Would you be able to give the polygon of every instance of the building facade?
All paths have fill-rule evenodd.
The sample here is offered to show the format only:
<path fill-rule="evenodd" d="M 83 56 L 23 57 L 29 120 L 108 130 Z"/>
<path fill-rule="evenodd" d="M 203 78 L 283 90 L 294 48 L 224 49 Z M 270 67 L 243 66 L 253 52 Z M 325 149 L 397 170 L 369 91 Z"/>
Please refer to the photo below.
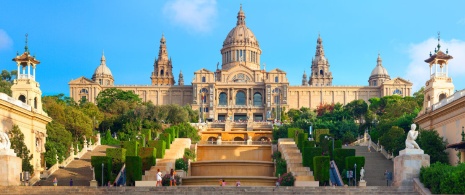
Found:
<path fill-rule="evenodd" d="M 285 71 L 278 69 L 266 71 L 266 65 L 260 62 L 261 51 L 258 39 L 246 25 L 245 14 L 241 7 L 237 15 L 236 26 L 226 35 L 221 51 L 222 63 L 217 65 L 217 70 L 201 69 L 195 72 L 191 85 L 184 85 L 183 74 L 179 74 L 178 85 L 175 85 L 172 69 L 173 65 L 168 55 L 166 38 L 162 35 L 158 57 L 154 63 L 154 70 L 151 76 L 151 85 L 113 85 L 114 80 L 110 70 L 106 65 L 105 56 L 102 55 L 101 64 L 95 71 L 92 79 L 81 77 L 69 82 L 70 96 L 75 100 L 85 99 L 94 103 L 99 92 L 108 88 L 117 88 L 128 91 L 130 90 L 139 95 L 143 101 L 152 101 L 155 105 L 170 104 L 190 104 L 192 108 L 201 111 L 201 119 L 220 120 L 243 120 L 252 119 L 256 121 L 280 119 L 279 111 L 283 109 L 299 108 L 304 107 L 315 108 L 321 104 L 330 104 L 337 103 L 346 104 L 354 100 L 361 99 L 367 101 L 371 98 L 391 95 L 410 96 L 412 83 L 402 78 L 391 79 L 385 68 L 383 67 L 381 58 L 378 54 L 377 63 L 368 80 L 369 86 L 336 86 L 332 85 L 333 78 L 329 62 L 325 55 L 322 38 L 318 35 L 315 55 L 312 61 L 310 75 L 308 81 L 305 71 L 302 80 L 302 85 L 294 86 L 290 85 Z"/>
<path fill-rule="evenodd" d="M 449 144 L 452 144 L 460 142 L 462 137 L 461 134 L 465 125 L 465 89 L 454 92 L 454 86 L 452 80 L 448 73 L 448 61 L 454 58 L 449 55 L 447 49 L 445 53 L 440 49 L 439 38 L 438 39 L 438 45 L 435 49 L 435 53 L 430 55 L 425 61 L 429 65 L 430 71 L 430 79 L 425 83 L 423 108 L 422 109 L 415 120 L 415 123 L 418 123 L 420 128 L 437 131 L 439 135 L 443 137 Z M 457 155 L 457 151 L 453 149 L 447 149 L 449 156 L 449 163 L 453 164 L 457 164 L 459 160 Z"/>

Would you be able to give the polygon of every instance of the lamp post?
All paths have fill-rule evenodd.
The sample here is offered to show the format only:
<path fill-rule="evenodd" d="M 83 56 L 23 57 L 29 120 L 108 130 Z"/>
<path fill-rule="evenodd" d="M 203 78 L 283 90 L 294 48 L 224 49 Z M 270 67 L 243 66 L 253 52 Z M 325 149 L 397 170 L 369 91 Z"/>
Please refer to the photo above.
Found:
<path fill-rule="evenodd" d="M 101 186 L 104 186 L 104 163 L 102 163 L 102 173 Z"/>
<path fill-rule="evenodd" d="M 355 162 L 354 167 L 354 174 L 355 180 L 354 178 L 355 185 L 353 186 L 357 186 L 357 179 L 356 168 L 357 166 Z"/>
<path fill-rule="evenodd" d="M 309 130 L 309 139 L 308 137 L 309 141 L 313 141 L 312 132 L 312 126 L 313 126 L 312 122 L 308 122 L 306 123 L 310 123 Z"/>
<path fill-rule="evenodd" d="M 333 159 L 334 145 L 334 137 L 326 136 L 325 137 L 327 140 L 332 139 L 332 145 L 331 156 L 331 160 L 335 160 Z"/>

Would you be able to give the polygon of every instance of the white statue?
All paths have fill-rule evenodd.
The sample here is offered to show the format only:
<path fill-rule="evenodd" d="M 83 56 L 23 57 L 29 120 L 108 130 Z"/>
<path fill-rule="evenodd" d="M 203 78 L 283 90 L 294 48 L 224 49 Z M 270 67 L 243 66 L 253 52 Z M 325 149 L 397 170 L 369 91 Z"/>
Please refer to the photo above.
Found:
<path fill-rule="evenodd" d="M 91 166 L 90 169 L 92 170 L 92 174 L 93 178 L 92 181 L 95 181 L 95 172 L 94 167 Z"/>
<path fill-rule="evenodd" d="M 411 130 L 408 132 L 407 137 L 405 142 L 407 150 L 408 149 L 420 149 L 420 147 L 418 145 L 415 141 L 418 136 L 419 132 L 414 129 L 416 129 L 416 125 L 414 124 L 411 125 Z"/>
<path fill-rule="evenodd" d="M 11 143 L 8 136 L 5 132 L 1 131 L 3 132 L 0 132 L 0 150 L 9 150 L 11 147 Z"/>
<path fill-rule="evenodd" d="M 360 180 L 364 180 L 364 175 L 365 171 L 363 166 L 360 171 Z"/>

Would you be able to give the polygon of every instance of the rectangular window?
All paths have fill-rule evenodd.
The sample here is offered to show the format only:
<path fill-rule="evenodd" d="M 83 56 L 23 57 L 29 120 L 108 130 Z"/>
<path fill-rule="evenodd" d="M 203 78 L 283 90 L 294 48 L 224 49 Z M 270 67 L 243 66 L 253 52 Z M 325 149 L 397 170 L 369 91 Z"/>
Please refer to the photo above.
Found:
<path fill-rule="evenodd" d="M 239 61 L 239 54 L 238 50 L 235 50 L 236 56 L 236 57 L 235 61 Z"/>

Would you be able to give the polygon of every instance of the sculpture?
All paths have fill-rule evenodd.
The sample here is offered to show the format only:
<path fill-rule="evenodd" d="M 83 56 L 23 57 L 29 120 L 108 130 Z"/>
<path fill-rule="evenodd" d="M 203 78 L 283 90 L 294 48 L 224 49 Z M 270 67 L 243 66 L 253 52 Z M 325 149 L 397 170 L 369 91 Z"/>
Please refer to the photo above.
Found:
<path fill-rule="evenodd" d="M 11 147 L 11 143 L 8 136 L 5 132 L 0 132 L 0 150 L 9 150 Z"/>
<path fill-rule="evenodd" d="M 364 180 L 364 175 L 365 171 L 363 166 L 360 171 L 360 179 L 361 181 Z"/>
<path fill-rule="evenodd" d="M 414 129 L 416 129 L 416 125 L 414 124 L 411 125 L 411 130 L 408 132 L 407 137 L 405 142 L 406 146 L 406 149 L 421 149 L 415 141 L 418 136 L 419 132 Z"/>
<path fill-rule="evenodd" d="M 92 181 L 95 181 L 95 172 L 94 167 L 91 166 L 90 169 L 92 170 L 92 174 L 93 178 Z"/>

